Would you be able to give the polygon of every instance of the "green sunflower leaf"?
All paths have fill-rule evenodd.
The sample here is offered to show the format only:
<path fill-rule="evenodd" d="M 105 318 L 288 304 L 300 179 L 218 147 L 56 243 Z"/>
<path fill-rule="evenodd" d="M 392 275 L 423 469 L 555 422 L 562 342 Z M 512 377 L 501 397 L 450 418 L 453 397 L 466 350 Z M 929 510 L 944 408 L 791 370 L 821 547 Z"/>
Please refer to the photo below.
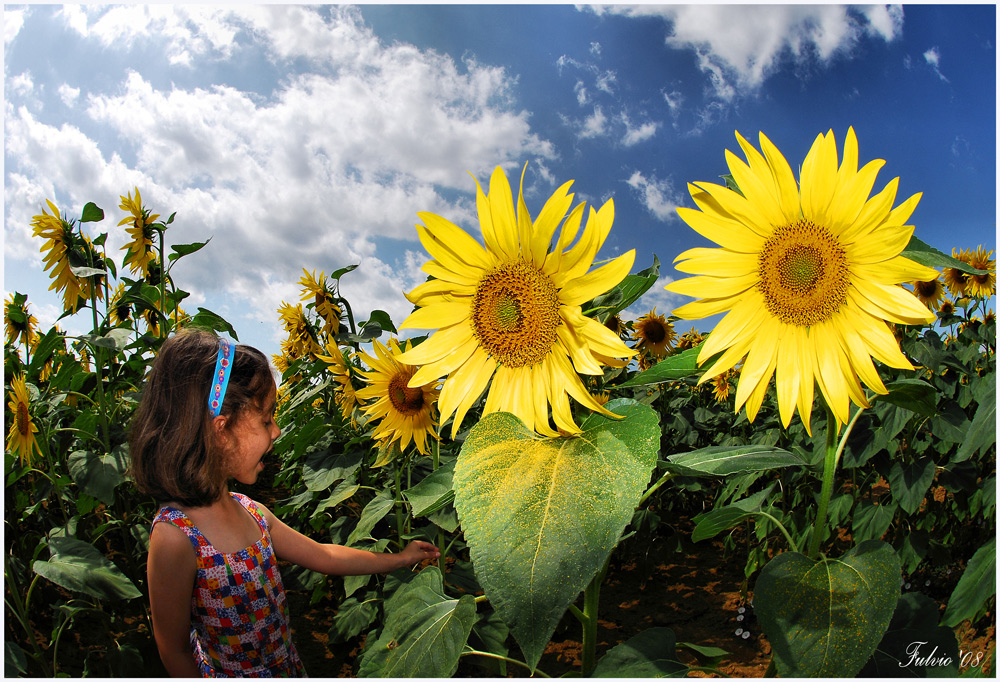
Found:
<path fill-rule="evenodd" d="M 207 328 L 212 330 L 225 332 L 238 342 L 239 340 L 237 335 L 231 324 L 219 315 L 205 308 L 199 307 L 196 314 L 191 321 L 190 326 L 197 328 Z"/>
<path fill-rule="evenodd" d="M 629 380 L 617 385 L 606 387 L 610 390 L 656 384 L 679 379 L 694 375 L 702 371 L 698 364 L 697 359 L 701 345 L 685 350 L 680 353 L 665 358 L 652 367 L 635 375 Z"/>
<path fill-rule="evenodd" d="M 500 617 L 506 622 L 532 668 L 536 665 L 562 615 L 601 568 L 633 516 L 634 509 L 645 490 L 656 462 L 660 438 L 658 416 L 653 410 L 634 401 L 621 399 L 609 402 L 606 408 L 624 418 L 616 421 L 594 413 L 583 422 L 580 436 L 568 438 L 540 438 L 511 413 L 490 413 L 472 428 L 459 456 L 454 475 L 455 504 L 470 550 L 477 578 Z"/>
<path fill-rule="evenodd" d="M 955 627 L 964 620 L 973 618 L 986 602 L 996 591 L 996 539 L 994 538 L 977 550 L 970 560 L 966 569 L 952 593 L 942 619 L 942 624 L 948 627 Z"/>
<path fill-rule="evenodd" d="M 404 677 L 445 678 L 453 676 L 476 619 L 476 605 L 474 597 L 465 594 L 457 600 L 444 595 L 442 575 L 437 567 L 428 567 L 407 583 L 400 586 L 385 604 L 385 624 L 377 640 L 367 645 L 360 661 L 359 677 Z"/>
<path fill-rule="evenodd" d="M 81 222 L 97 222 L 102 221 L 105 217 L 104 211 L 92 202 L 87 202 L 84 207 L 81 218 Z"/>
<path fill-rule="evenodd" d="M 925 266 L 936 268 L 954 268 L 967 273 L 980 275 L 988 274 L 988 270 L 977 269 L 962 261 L 946 254 L 930 246 L 913 235 L 901 255 Z"/>
<path fill-rule="evenodd" d="M 791 466 L 803 467 L 807 464 L 802 458 L 786 450 L 764 445 L 749 444 L 736 446 L 712 446 L 685 453 L 667 456 L 668 465 L 673 465 L 687 475 L 727 476 Z"/>
<path fill-rule="evenodd" d="M 142 596 L 140 592 L 130 580 L 92 545 L 72 537 L 51 537 L 47 543 L 52 556 L 46 561 L 36 560 L 33 564 L 33 569 L 37 574 L 70 591 L 81 592 L 100 599 L 115 600 L 130 599 Z"/>
<path fill-rule="evenodd" d="M 813 560 L 798 552 L 785 552 L 772 559 L 762 570 L 754 588 L 754 608 L 762 628 L 772 647 L 772 656 L 781 677 L 854 677 L 871 657 L 888 628 L 900 594 L 900 562 L 891 545 L 875 540 L 861 543 L 839 558 Z"/>
<path fill-rule="evenodd" d="M 592 677 L 632 678 L 681 677 L 685 676 L 689 670 L 688 666 L 678 662 L 676 652 L 677 645 L 675 635 L 669 628 L 655 627 L 643 631 L 624 642 L 614 647 L 599 661 L 594 670 Z"/>
<path fill-rule="evenodd" d="M 211 240 L 211 238 L 203 242 L 198 242 L 186 244 L 179 244 L 170 246 L 173 253 L 168 255 L 168 260 L 172 262 L 173 261 L 184 256 L 194 253 L 206 246 Z"/>
<path fill-rule="evenodd" d="M 125 480 L 124 474 L 128 465 L 128 456 L 124 445 L 119 445 L 110 453 L 82 450 L 75 451 L 68 456 L 68 468 L 73 481 L 85 492 L 110 506 L 115 502 L 114 492 L 117 486 Z"/>

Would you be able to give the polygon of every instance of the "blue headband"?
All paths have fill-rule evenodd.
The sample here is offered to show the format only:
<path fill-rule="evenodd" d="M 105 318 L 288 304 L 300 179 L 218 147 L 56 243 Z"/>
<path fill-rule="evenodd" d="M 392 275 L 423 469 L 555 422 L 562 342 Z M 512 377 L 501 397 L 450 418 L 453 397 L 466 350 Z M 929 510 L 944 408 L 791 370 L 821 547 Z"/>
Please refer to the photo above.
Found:
<path fill-rule="evenodd" d="M 234 353 L 234 348 L 228 339 L 220 338 L 220 346 L 218 352 L 211 391 L 208 400 L 209 411 L 212 417 L 218 416 L 221 410 L 228 384 L 232 365 L 231 357 Z"/>

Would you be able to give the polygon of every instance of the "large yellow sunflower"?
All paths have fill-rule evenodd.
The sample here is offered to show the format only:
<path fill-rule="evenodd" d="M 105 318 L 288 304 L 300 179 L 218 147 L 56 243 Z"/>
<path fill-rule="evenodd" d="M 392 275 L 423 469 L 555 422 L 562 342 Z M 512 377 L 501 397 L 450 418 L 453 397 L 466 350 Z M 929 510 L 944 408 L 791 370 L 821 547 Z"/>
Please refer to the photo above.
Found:
<path fill-rule="evenodd" d="M 142 207 L 140 191 L 135 187 L 135 195 L 134 200 L 130 193 L 124 196 L 120 196 L 121 202 L 119 208 L 132 214 L 122 219 L 117 225 L 132 224 L 126 230 L 132 240 L 122 248 L 128 251 L 123 264 L 129 265 L 131 271 L 145 275 L 148 271 L 150 263 L 155 260 L 153 249 L 154 223 L 160 214 L 150 214 L 149 210 Z"/>
<path fill-rule="evenodd" d="M 350 374 L 350 369 L 344 352 L 334 343 L 327 343 L 326 348 L 328 355 L 318 355 L 317 359 L 328 364 L 328 368 L 338 385 L 334 392 L 334 401 L 339 407 L 343 416 L 349 419 L 353 426 L 357 426 L 357 420 L 355 414 L 355 408 L 360 406 Z"/>
<path fill-rule="evenodd" d="M 440 409 L 442 421 L 455 414 L 451 434 L 456 434 L 467 412 L 491 383 L 483 412 L 507 411 L 519 417 L 527 427 L 545 435 L 558 435 L 549 422 L 548 406 L 557 427 L 568 434 L 581 432 L 572 417 L 568 395 L 592 410 L 614 417 L 588 393 L 578 374 L 602 375 L 602 364 L 625 365 L 617 359 L 635 355 L 614 333 L 598 321 L 583 315 L 580 305 L 618 284 L 633 266 L 634 249 L 588 273 L 609 232 L 615 215 L 610 199 L 599 211 L 591 208 L 585 229 L 572 249 L 584 214 L 584 203 L 577 206 L 563 219 L 572 202 L 569 181 L 555 191 L 533 221 L 523 200 L 523 171 L 516 211 L 508 179 L 498 166 L 491 176 L 488 196 L 476 182 L 478 214 L 485 247 L 460 228 L 436 214 L 419 213 L 425 224 L 416 226 L 419 238 L 433 259 L 421 268 L 434 279 L 418 286 L 406 296 L 418 307 L 399 328 L 438 329 L 430 338 L 400 358 L 404 363 L 425 365 L 413 376 L 413 386 L 448 376 L 441 393 Z M 554 246 L 551 239 L 562 221 L 562 229 Z"/>
<path fill-rule="evenodd" d="M 22 463 L 26 462 L 30 465 L 34 451 L 41 455 L 41 451 L 35 437 L 38 429 L 34 423 L 29 410 L 30 406 L 27 388 L 24 374 L 19 374 L 12 379 L 9 394 L 10 400 L 8 404 L 13 416 L 11 420 L 6 446 L 8 451 L 19 456 Z"/>
<path fill-rule="evenodd" d="M 747 163 L 726 150 L 728 166 L 741 192 L 705 182 L 688 186 L 699 210 L 679 207 L 678 213 L 691 227 L 723 248 L 693 248 L 675 258 L 677 270 L 696 275 L 665 286 L 672 292 L 702 298 L 678 308 L 673 314 L 684 319 L 701 318 L 728 311 L 701 347 L 699 364 L 721 352 L 719 359 L 699 380 L 705 383 L 744 360 L 736 393 L 735 410 L 746 404 L 748 419 L 754 420 L 774 373 L 781 421 L 787 427 L 796 407 L 808 431 L 815 381 L 839 424 L 848 421 L 850 404 L 869 405 L 859 380 L 878 393 L 887 393 L 871 358 L 897 368 L 911 368 L 886 323 L 929 324 L 935 319 L 928 309 L 898 283 L 931 280 L 939 273 L 899 255 L 909 241 L 914 228 L 905 224 L 921 197 L 917 193 L 893 209 L 899 178 L 892 180 L 881 193 L 869 198 L 882 160 L 873 161 L 858 170 L 858 147 L 853 127 L 848 132 L 840 165 L 833 131 L 818 136 L 801 166 L 799 187 L 786 160 L 765 135 L 759 134 L 763 154 L 736 133 Z"/>
<path fill-rule="evenodd" d="M 14 291 L 4 302 L 4 320 L 7 344 L 23 343 L 28 348 L 33 346 L 38 335 L 37 330 L 38 320 L 28 311 L 27 297 Z"/>
<path fill-rule="evenodd" d="M 633 335 L 637 342 L 636 349 L 642 351 L 648 351 L 655 359 L 661 359 L 666 356 L 673 346 L 677 336 L 672 324 L 662 315 L 657 314 L 655 308 L 651 311 L 638 319 L 633 326 Z"/>
<path fill-rule="evenodd" d="M 959 258 L 968 264 L 975 268 L 989 271 L 985 274 L 967 274 L 965 282 L 965 294 L 969 296 L 986 298 L 995 294 L 996 276 L 995 270 L 997 262 L 992 257 L 994 252 L 991 250 L 987 252 L 981 245 L 974 251 L 963 251 Z"/>
<path fill-rule="evenodd" d="M 405 349 L 401 349 L 396 339 L 390 339 L 388 348 L 375 339 L 373 343 L 374 357 L 362 351 L 359 355 L 362 360 L 372 370 L 358 372 L 370 386 L 357 391 L 357 398 L 370 402 L 363 408 L 366 415 L 373 419 L 382 420 L 376 425 L 373 435 L 375 440 L 387 445 L 398 440 L 400 450 L 404 450 L 412 439 L 420 454 L 427 454 L 427 436 L 436 437 L 434 431 L 436 424 L 433 414 L 433 408 L 439 396 L 436 378 L 424 384 L 410 386 L 418 368 L 400 362 L 399 357 L 404 350 L 410 350 L 411 342 L 407 340 Z"/>
<path fill-rule="evenodd" d="M 932 280 L 926 281 L 916 281 L 912 282 L 913 292 L 919 301 L 933 310 L 937 308 L 940 303 L 946 296 L 946 289 L 940 275 Z"/>

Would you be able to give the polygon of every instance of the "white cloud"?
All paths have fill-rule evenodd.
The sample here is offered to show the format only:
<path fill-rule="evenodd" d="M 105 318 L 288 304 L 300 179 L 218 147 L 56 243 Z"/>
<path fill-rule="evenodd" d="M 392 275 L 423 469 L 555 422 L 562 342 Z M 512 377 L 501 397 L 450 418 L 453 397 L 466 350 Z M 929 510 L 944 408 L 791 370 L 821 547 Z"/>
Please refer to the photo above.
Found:
<path fill-rule="evenodd" d="M 514 107 L 516 80 L 501 68 L 469 60 L 457 65 L 450 57 L 402 43 L 383 45 L 362 22 L 358 11 L 348 7 L 228 6 L 215 8 L 131 6 L 102 10 L 70 5 L 60 11 L 64 22 L 82 35 L 115 50 L 166 37 L 169 55 L 223 59 L 238 49 L 259 50 L 279 65 L 292 58 L 287 77 L 262 94 L 222 84 L 201 87 L 159 86 L 154 79 L 134 70 L 108 92 L 88 90 L 85 126 L 47 124 L 25 106 L 13 107 L 8 98 L 5 131 L 8 169 L 5 193 L 5 256 L 39 260 L 27 224 L 48 197 L 71 215 L 78 215 L 85 201 L 94 201 L 115 219 L 100 225 L 109 232 L 109 253 L 124 244 L 123 230 L 116 229 L 118 196 L 138 185 L 145 204 L 156 212 L 178 214 L 167 234 L 168 245 L 213 239 L 201 253 L 178 262 L 173 275 L 192 295 L 190 302 L 221 296 L 241 315 L 273 325 L 280 300 L 297 300 L 296 284 L 303 268 L 331 271 L 354 262 L 361 265 L 343 281 L 360 320 L 374 307 L 385 309 L 399 322 L 411 307 L 401 293 L 416 284 L 391 254 L 375 253 L 378 237 L 415 241 L 416 211 L 436 212 L 463 226 L 477 225 L 468 169 L 482 181 L 498 163 L 510 171 L 527 161 L 554 158 L 553 146 L 530 131 L 529 113 Z M 30 74 L 21 74 L 6 85 L 25 95 L 33 89 Z M 75 100 L 76 83 L 65 83 L 59 94 Z"/>
<path fill-rule="evenodd" d="M 653 137 L 658 129 L 660 124 L 657 122 L 648 121 L 637 126 L 633 126 L 627 115 L 623 114 L 622 119 L 626 129 L 625 135 L 622 140 L 622 144 L 628 147 L 636 145 Z"/>
<path fill-rule="evenodd" d="M 923 53 L 925 61 L 942 81 L 949 82 L 947 78 L 941 73 L 940 66 L 941 55 L 938 47 L 934 46 Z"/>
<path fill-rule="evenodd" d="M 60 85 L 57 91 L 60 98 L 67 107 L 71 107 L 74 106 L 81 92 L 80 88 L 75 88 L 65 84 Z"/>
<path fill-rule="evenodd" d="M 657 308 L 657 313 L 666 317 L 670 315 L 673 310 L 688 301 L 687 297 L 666 291 L 664 287 L 675 280 L 671 277 L 663 274 L 650 289 L 622 314 L 623 319 L 634 321 L 652 310 Z"/>
<path fill-rule="evenodd" d="M 660 220 L 665 221 L 676 218 L 676 208 L 681 205 L 681 200 L 669 180 L 660 180 L 653 176 L 647 178 L 641 171 L 635 170 L 626 183 L 635 190 L 645 206 L 653 216 Z"/>
<path fill-rule="evenodd" d="M 592 113 L 583 122 L 579 134 L 581 138 L 586 139 L 602 136 L 606 132 L 608 120 L 604 114 L 600 106 L 595 106 Z"/>
<path fill-rule="evenodd" d="M 903 11 L 900 7 L 865 7 L 857 9 L 839 5 L 727 5 L 705 4 L 673 5 L 643 5 L 612 5 L 588 9 L 600 13 L 606 12 L 635 16 L 660 16 L 670 24 L 670 30 L 665 42 L 671 47 L 696 50 L 700 68 L 708 74 L 713 92 L 720 100 L 729 101 L 737 92 L 756 89 L 787 57 L 800 64 L 817 58 L 823 64 L 840 54 L 849 55 L 861 38 L 868 36 L 890 41 L 902 34 Z"/>
<path fill-rule="evenodd" d="M 3 37 L 5 46 L 11 43 L 16 37 L 23 25 L 24 17 L 24 10 L 20 9 L 9 9 L 5 6 L 3 9 Z"/>
<path fill-rule="evenodd" d="M 18 95 L 25 96 L 31 94 L 34 88 L 34 82 L 30 72 L 23 72 L 12 77 L 7 80 L 7 84 L 11 92 Z"/>

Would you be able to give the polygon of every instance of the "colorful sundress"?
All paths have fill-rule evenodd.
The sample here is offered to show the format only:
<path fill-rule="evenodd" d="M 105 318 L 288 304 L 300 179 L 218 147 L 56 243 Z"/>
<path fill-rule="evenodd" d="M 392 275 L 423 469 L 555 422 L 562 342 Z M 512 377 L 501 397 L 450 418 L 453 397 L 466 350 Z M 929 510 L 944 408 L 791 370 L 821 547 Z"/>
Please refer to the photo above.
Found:
<path fill-rule="evenodd" d="M 291 638 L 286 597 L 266 521 L 255 503 L 243 494 L 230 493 L 256 520 L 262 532 L 262 538 L 248 548 L 229 554 L 218 551 L 182 511 L 168 506 L 162 507 L 152 523 L 169 522 L 182 530 L 192 543 L 197 559 L 197 573 L 191 603 L 191 645 L 203 677 L 274 677 L 305 676 L 305 672 Z"/>

